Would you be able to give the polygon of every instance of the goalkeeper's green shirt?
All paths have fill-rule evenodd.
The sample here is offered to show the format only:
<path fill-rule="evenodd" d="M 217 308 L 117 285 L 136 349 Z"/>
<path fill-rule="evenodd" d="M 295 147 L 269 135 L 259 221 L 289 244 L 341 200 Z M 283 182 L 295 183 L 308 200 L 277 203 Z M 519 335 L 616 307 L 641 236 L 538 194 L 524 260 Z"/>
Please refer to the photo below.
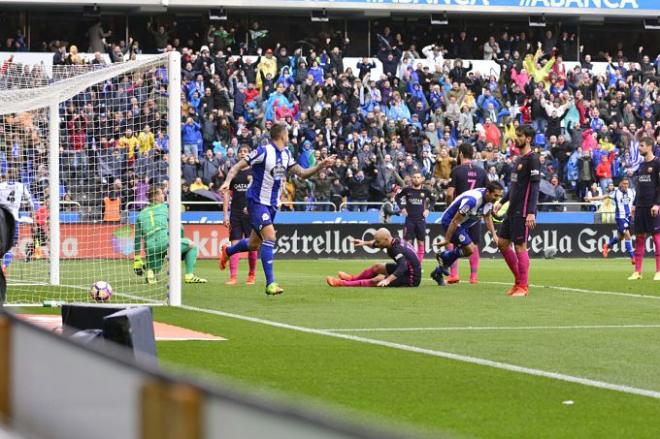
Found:
<path fill-rule="evenodd" d="M 168 242 L 168 231 L 169 217 L 168 206 L 163 203 L 158 204 L 152 204 L 145 208 L 139 213 L 135 226 L 135 241 L 134 246 L 136 255 L 140 253 L 143 238 L 145 242 L 145 247 L 151 247 L 150 243 L 158 245 L 163 241 Z"/>

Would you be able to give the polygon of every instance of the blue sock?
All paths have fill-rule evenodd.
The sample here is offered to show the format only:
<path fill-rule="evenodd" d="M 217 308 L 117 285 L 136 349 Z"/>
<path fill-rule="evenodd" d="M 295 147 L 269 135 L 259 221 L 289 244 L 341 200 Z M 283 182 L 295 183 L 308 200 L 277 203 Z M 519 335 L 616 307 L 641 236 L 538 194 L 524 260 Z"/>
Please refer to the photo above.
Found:
<path fill-rule="evenodd" d="M 227 249 L 227 253 L 230 257 L 231 256 L 238 253 L 246 252 L 249 250 L 248 243 L 248 239 L 243 239 Z"/>
<path fill-rule="evenodd" d="M 13 259 L 13 252 L 10 250 L 4 255 L 3 260 L 3 266 L 6 268 L 8 268 L 11 263 Z"/>
<path fill-rule="evenodd" d="M 462 247 L 457 247 L 450 251 L 444 251 L 441 256 L 445 267 L 449 267 L 458 259 L 463 256 Z"/>
<path fill-rule="evenodd" d="M 619 238 L 616 236 L 615 236 L 611 238 L 608 243 L 608 247 L 610 247 L 610 248 L 614 245 L 619 242 Z"/>
<path fill-rule="evenodd" d="M 274 282 L 273 265 L 273 254 L 274 250 L 275 242 L 267 240 L 262 242 L 260 254 L 263 268 L 266 279 L 266 284 L 267 286 Z"/>
<path fill-rule="evenodd" d="M 624 240 L 625 247 L 628 253 L 631 258 L 634 258 L 634 251 L 632 245 L 632 241 L 630 240 Z"/>

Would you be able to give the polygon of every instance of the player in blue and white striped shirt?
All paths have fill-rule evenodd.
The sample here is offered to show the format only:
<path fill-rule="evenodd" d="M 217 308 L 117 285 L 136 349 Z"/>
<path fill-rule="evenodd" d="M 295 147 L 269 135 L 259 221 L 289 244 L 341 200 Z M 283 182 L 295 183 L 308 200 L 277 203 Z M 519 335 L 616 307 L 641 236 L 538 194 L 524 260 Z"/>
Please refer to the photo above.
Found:
<path fill-rule="evenodd" d="M 635 262 L 632 244 L 630 226 L 633 207 L 633 202 L 635 198 L 635 191 L 630 188 L 630 180 L 624 177 L 620 182 L 618 188 L 608 194 L 597 197 L 592 197 L 590 200 L 596 201 L 608 198 L 612 199 L 615 205 L 615 219 L 617 226 L 617 236 L 613 236 L 603 247 L 602 254 L 604 258 L 607 258 L 610 250 L 614 245 L 622 240 L 633 265 Z"/>
<path fill-rule="evenodd" d="M 461 194 L 454 200 L 441 217 L 441 225 L 445 233 L 445 241 L 437 245 L 441 247 L 450 243 L 454 244 L 454 250 L 447 250 L 437 254 L 436 258 L 441 265 L 430 276 L 440 285 L 445 284 L 442 275 L 449 275 L 449 269 L 454 262 L 461 257 L 470 256 L 477 248 L 470 238 L 470 228 L 485 218 L 487 227 L 497 245 L 498 239 L 491 216 L 493 205 L 503 196 L 503 188 L 498 182 L 491 182 L 484 188 L 469 190 Z"/>
<path fill-rule="evenodd" d="M 266 279 L 266 294 L 271 295 L 283 294 L 284 290 L 275 282 L 273 271 L 273 257 L 276 235 L 273 223 L 280 200 L 280 194 L 289 172 L 304 179 L 313 175 L 322 169 L 332 166 L 335 161 L 335 156 L 327 157 L 311 168 L 305 169 L 298 165 L 287 147 L 289 142 L 287 127 L 277 123 L 271 128 L 270 135 L 272 140 L 270 144 L 259 147 L 231 168 L 223 184 L 220 189 L 226 194 L 229 190 L 231 182 L 238 172 L 251 166 L 253 178 L 247 191 L 248 211 L 252 230 L 250 237 L 242 240 L 230 247 L 226 243 L 222 249 L 220 257 L 220 269 L 225 269 L 230 256 L 239 253 L 261 249 L 261 260 Z"/>
<path fill-rule="evenodd" d="M 28 201 L 34 215 L 38 207 L 27 186 L 20 181 L 20 175 L 18 169 L 12 168 L 8 170 L 7 178 L 0 181 L 0 204 L 4 205 L 12 214 L 15 220 L 14 236 L 13 237 L 15 244 L 18 240 L 19 234 L 19 212 L 24 200 Z M 2 270 L 6 272 L 13 259 L 13 252 L 11 248 L 4 256 L 2 260 Z"/>

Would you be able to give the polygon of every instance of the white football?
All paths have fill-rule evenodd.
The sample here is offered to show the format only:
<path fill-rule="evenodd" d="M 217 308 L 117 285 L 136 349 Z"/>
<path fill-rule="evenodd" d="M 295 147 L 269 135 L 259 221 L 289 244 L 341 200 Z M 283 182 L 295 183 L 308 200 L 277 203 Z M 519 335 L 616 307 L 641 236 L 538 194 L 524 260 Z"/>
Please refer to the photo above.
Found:
<path fill-rule="evenodd" d="M 108 282 L 104 281 L 96 281 L 92 286 L 89 293 L 92 300 L 99 302 L 105 302 L 109 300 L 112 296 L 112 287 Z"/>

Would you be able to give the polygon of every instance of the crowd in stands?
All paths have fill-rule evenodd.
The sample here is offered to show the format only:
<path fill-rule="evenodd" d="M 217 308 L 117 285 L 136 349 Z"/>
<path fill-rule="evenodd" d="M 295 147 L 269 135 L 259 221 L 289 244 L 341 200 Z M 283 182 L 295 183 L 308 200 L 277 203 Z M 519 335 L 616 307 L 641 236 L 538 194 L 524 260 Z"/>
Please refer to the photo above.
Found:
<path fill-rule="evenodd" d="M 269 141 L 268 132 L 275 122 L 290 127 L 291 148 L 300 165 L 307 168 L 329 154 L 337 154 L 336 165 L 307 182 L 292 177 L 285 186 L 283 207 L 293 209 L 328 209 L 309 203 L 384 202 L 396 187 L 407 184 L 412 174 L 422 172 L 437 201 L 442 203 L 452 167 L 456 165 L 457 146 L 468 142 L 475 147 L 475 165 L 484 167 L 490 179 L 508 185 L 516 155 L 515 127 L 529 123 L 536 129 L 535 148 L 541 156 L 543 178 L 542 201 L 581 200 L 614 185 L 624 176 L 633 176 L 640 163 L 636 140 L 643 134 L 660 140 L 660 54 L 639 46 L 636 59 L 603 54 L 608 63 L 605 74 L 595 74 L 590 54 L 584 54 L 577 66 L 568 69 L 563 58 L 576 52 L 574 35 L 546 32 L 532 42 L 525 34 L 494 36 L 481 43 L 463 31 L 447 42 L 417 47 L 385 27 L 379 35 L 378 58 L 384 74 L 376 76 L 374 58 L 362 58 L 357 64 L 344 62 L 352 41 L 344 36 L 326 38 L 318 46 L 292 50 L 284 43 L 270 47 L 260 44 L 259 24 L 255 22 L 253 38 L 247 48 L 236 43 L 229 30 L 213 28 L 201 47 L 186 47 L 162 26 L 152 30 L 153 42 L 160 53 L 178 49 L 182 55 L 182 170 L 184 199 L 194 199 L 197 191 L 217 192 L 229 168 L 236 162 L 237 149 L 244 144 L 253 149 Z M 166 77 L 153 68 L 138 75 L 126 75 L 82 93 L 61 108 L 63 170 L 73 201 L 88 197 L 89 192 L 70 188 L 101 187 L 104 198 L 121 199 L 122 208 L 134 201 L 144 202 L 147 185 L 166 180 L 168 155 Z M 88 45 L 97 52 L 88 60 L 83 60 L 74 46 L 55 45 L 54 64 L 105 63 L 100 51 L 106 51 L 112 63 L 134 57 L 141 51 L 139 42 L 111 44 L 100 25 Z M 500 65 L 500 73 L 478 71 L 469 60 L 479 54 Z M 36 170 L 45 163 L 44 148 L 32 145 L 42 156 L 31 165 Z M 18 149 L 31 149 L 27 129 L 18 134 L 27 140 Z M 14 151 L 7 143 L 4 154 Z M 35 76 L 28 66 L 24 74 Z"/>

